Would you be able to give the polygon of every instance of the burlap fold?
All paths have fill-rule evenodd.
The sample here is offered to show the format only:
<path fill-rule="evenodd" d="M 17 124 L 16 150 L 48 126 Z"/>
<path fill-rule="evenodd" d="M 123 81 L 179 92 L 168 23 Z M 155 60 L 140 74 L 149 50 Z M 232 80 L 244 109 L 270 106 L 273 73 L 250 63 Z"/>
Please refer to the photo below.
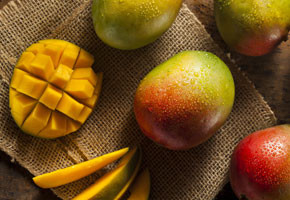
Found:
<path fill-rule="evenodd" d="M 153 200 L 162 199 L 167 200 L 188 199 L 211 200 L 228 180 L 227 178 L 230 156 L 234 147 L 241 138 L 253 131 L 275 125 L 275 117 L 271 110 L 248 80 L 226 56 L 210 37 L 198 20 L 184 4 L 180 13 L 171 29 L 164 34 L 158 41 L 144 48 L 132 51 L 121 51 L 108 47 L 99 40 L 94 32 L 91 17 L 91 2 L 86 0 L 74 0 L 60 1 L 56 0 L 42 1 L 24 0 L 22 1 L 12 1 L 0 11 L 0 67 L 2 79 L 0 90 L 0 148 L 16 160 L 33 174 L 38 175 L 71 165 L 136 143 L 141 144 L 144 156 L 143 164 L 149 167 L 152 178 L 152 189 L 151 196 Z M 236 86 L 236 96 L 234 108 L 225 125 L 207 142 L 188 151 L 171 151 L 158 146 L 144 136 L 139 129 L 132 110 L 134 94 L 140 80 L 153 68 L 182 50 L 203 50 L 212 52 L 224 60 L 230 68 L 234 77 Z M 68 136 L 54 140 L 44 140 L 24 134 L 17 127 L 10 114 L 8 103 L 9 82 L 16 62 L 22 51 L 32 43 L 45 38 L 59 38 L 75 43 L 92 53 L 95 57 L 94 71 L 104 71 L 104 82 L 100 101 L 89 119 L 79 131 Z M 56 195 L 63 199 L 70 199 L 94 182 L 107 169 L 105 169 L 79 181 L 53 189 Z"/>

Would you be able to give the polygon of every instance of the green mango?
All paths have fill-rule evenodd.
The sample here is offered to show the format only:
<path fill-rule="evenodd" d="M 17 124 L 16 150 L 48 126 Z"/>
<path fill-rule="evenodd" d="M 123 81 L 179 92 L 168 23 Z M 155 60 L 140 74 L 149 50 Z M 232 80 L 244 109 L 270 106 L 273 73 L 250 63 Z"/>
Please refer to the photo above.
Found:
<path fill-rule="evenodd" d="M 242 54 L 250 56 L 259 56 L 264 55 L 270 52 L 284 40 L 287 40 L 287 36 L 290 29 L 290 0 L 215 0 L 214 11 L 215 9 L 215 17 L 218 29 L 225 42 L 234 50 Z"/>
<path fill-rule="evenodd" d="M 233 78 L 230 71 L 224 62 L 216 56 L 211 53 L 200 51 L 186 51 L 178 54 L 171 58 L 167 61 L 153 69 L 140 83 L 135 94 L 134 109 L 135 116 L 141 129 L 144 134 L 157 143 L 173 150 L 183 150 L 191 148 L 204 142 L 208 139 L 223 125 L 231 111 L 234 101 L 235 88 Z"/>
<path fill-rule="evenodd" d="M 168 30 L 174 21 L 180 9 L 183 0 L 105 0 L 93 0 L 92 11 L 93 24 L 98 37 L 105 43 L 112 47 L 125 50 L 137 49 L 151 43 L 161 36 L 166 30 Z"/>

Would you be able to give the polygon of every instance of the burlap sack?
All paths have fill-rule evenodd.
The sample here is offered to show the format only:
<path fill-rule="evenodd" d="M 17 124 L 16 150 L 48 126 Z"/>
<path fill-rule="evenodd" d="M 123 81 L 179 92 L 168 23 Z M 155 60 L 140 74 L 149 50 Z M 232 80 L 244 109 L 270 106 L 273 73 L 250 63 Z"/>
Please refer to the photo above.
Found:
<path fill-rule="evenodd" d="M 108 47 L 99 40 L 94 32 L 91 17 L 91 1 L 85 0 L 74 0 L 60 1 L 56 0 L 42 1 L 24 0 L 9 3 L 0 13 L 0 66 L 2 78 L 0 92 L 0 148 L 16 160 L 33 174 L 38 175 L 71 165 L 136 143 L 141 144 L 144 154 L 143 164 L 150 168 L 152 179 L 152 200 L 162 199 L 166 200 L 189 199 L 212 200 L 227 181 L 230 156 L 234 147 L 241 138 L 253 131 L 275 125 L 275 118 L 269 107 L 248 80 L 224 54 L 211 38 L 197 19 L 184 4 L 180 13 L 171 29 L 164 34 L 158 41 L 144 48 L 133 51 L 121 51 Z M 207 142 L 188 151 L 171 151 L 158 146 L 144 136 L 139 129 L 134 117 L 132 106 L 135 90 L 140 80 L 153 68 L 178 52 L 188 50 L 206 50 L 214 53 L 224 60 L 230 68 L 234 77 L 236 86 L 236 98 L 234 108 L 226 124 Z M 32 43 L 45 38 L 57 38 L 70 41 L 86 49 L 95 56 L 94 71 L 104 71 L 104 82 L 100 101 L 89 119 L 78 132 L 56 140 L 44 140 L 24 134 L 18 129 L 11 116 L 8 106 L 8 96 L 9 82 L 16 62 L 22 51 Z M 54 193 L 62 199 L 70 199 L 94 182 L 106 170 L 103 170 L 79 181 L 53 189 Z"/>

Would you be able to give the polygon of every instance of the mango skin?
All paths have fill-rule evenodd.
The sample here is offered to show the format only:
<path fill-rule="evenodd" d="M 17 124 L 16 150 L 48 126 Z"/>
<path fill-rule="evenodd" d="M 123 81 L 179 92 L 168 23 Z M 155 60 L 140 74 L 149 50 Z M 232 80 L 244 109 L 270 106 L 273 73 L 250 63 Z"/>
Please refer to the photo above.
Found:
<path fill-rule="evenodd" d="M 204 142 L 208 139 L 223 125 L 231 111 L 234 101 L 235 88 L 233 78 L 230 71 L 223 61 L 211 53 L 199 51 L 186 51 L 178 54 L 171 58 L 167 61 L 153 69 L 141 82 L 135 94 L 134 109 L 136 119 L 143 133 L 158 144 L 173 150 L 185 150 L 196 146 Z"/>
<path fill-rule="evenodd" d="M 215 17 L 218 29 L 225 42 L 234 50 L 242 54 L 249 56 L 261 56 L 269 53 L 284 40 L 287 40 L 287 36 L 290 29 L 290 1 L 288 0 L 215 0 L 214 8 L 215 12 Z"/>
<path fill-rule="evenodd" d="M 102 41 L 112 47 L 125 50 L 137 49 L 151 43 L 161 36 L 173 23 L 180 9 L 183 0 L 133 0 L 93 0 L 92 11 L 92 15 L 94 27 L 97 34 Z"/>
<path fill-rule="evenodd" d="M 249 200 L 290 200 L 290 125 L 286 124 L 269 128 L 255 132 L 246 137 L 238 144 L 233 153 L 231 161 L 230 172 L 230 181 L 233 189 L 238 198 L 244 197 Z"/>

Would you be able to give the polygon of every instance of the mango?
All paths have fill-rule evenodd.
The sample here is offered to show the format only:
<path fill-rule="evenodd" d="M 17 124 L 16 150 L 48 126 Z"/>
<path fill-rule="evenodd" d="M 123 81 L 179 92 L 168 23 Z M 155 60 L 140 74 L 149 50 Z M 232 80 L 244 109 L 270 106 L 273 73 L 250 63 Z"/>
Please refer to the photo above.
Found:
<path fill-rule="evenodd" d="M 149 200 L 150 190 L 151 181 L 150 180 L 150 174 L 148 169 L 146 168 L 145 170 L 140 173 L 140 175 L 138 175 L 132 184 L 132 188 L 130 189 L 130 193 L 131 193 L 128 199 L 129 200 Z"/>
<path fill-rule="evenodd" d="M 264 55 L 270 52 L 284 40 L 287 40 L 287 36 L 290 29 L 290 1 L 288 0 L 235 0 L 215 0 L 214 9 L 215 17 L 218 29 L 225 42 L 234 50 L 242 54 L 250 56 L 259 56 Z"/>
<path fill-rule="evenodd" d="M 109 199 L 116 200 L 120 199 L 127 190 L 133 181 L 136 176 L 140 166 L 142 157 L 140 148 L 137 147 L 130 150 L 122 159 L 115 169 L 107 173 L 95 182 L 95 183 L 75 197 L 74 196 L 73 200 L 96 199 L 101 200 L 105 200 Z"/>
<path fill-rule="evenodd" d="M 92 112 L 100 95 L 103 76 L 103 73 L 95 73 L 91 67 L 94 62 L 94 57 L 83 49 L 67 41 L 50 39 L 48 40 L 42 40 L 32 45 L 26 49 L 20 57 L 15 67 L 13 75 L 11 79 L 9 97 L 9 106 L 13 117 L 19 127 L 25 132 L 31 135 L 47 139 L 51 139 L 63 136 L 78 130 L 87 119 Z"/>
<path fill-rule="evenodd" d="M 42 188 L 51 188 L 56 187 L 67 184 L 80 179 L 91 174 L 100 169 L 117 160 L 121 157 L 128 152 L 129 148 L 123 148 L 123 149 L 97 157 L 87 161 L 80 163 L 74 165 L 66 168 L 61 169 L 34 177 L 33 180 L 35 184 Z"/>
<path fill-rule="evenodd" d="M 134 111 L 136 119 L 143 133 L 158 144 L 173 150 L 185 150 L 196 146 L 206 141 L 223 125 L 230 113 L 234 102 L 234 98 L 235 88 L 233 78 L 229 69 L 223 61 L 211 53 L 200 51 L 186 51 L 178 54 L 156 67 L 144 77 L 137 88 L 134 101 Z"/>
<path fill-rule="evenodd" d="M 174 21 L 180 9 L 183 0 L 133 0 L 93 0 L 92 13 L 93 22 L 96 33 L 102 41 L 112 47 L 125 50 L 136 49 L 151 43 L 161 36 L 164 32 L 168 30 Z"/>
<path fill-rule="evenodd" d="M 290 200 L 290 124 L 284 124 L 257 131 L 249 135 L 242 140 L 240 142 L 236 147 L 232 155 L 230 169 L 230 182 L 234 192 L 239 199 L 260 200 Z"/>

